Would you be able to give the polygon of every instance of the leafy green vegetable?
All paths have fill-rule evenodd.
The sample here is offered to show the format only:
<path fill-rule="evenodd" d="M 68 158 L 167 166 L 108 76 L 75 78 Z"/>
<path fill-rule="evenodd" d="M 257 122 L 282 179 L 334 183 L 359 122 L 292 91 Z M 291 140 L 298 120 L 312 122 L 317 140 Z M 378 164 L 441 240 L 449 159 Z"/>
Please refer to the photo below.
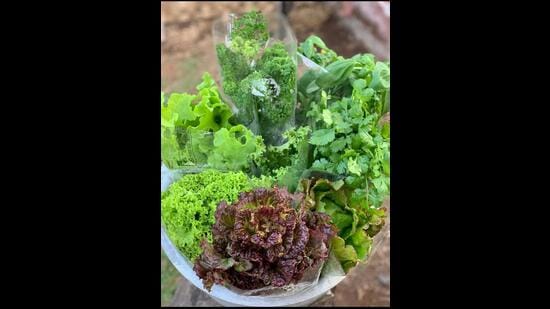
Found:
<path fill-rule="evenodd" d="M 385 63 L 375 61 L 373 55 L 357 55 L 349 59 L 337 59 L 326 66 L 327 73 L 311 73 L 305 82 L 300 81 L 298 90 L 302 99 L 310 106 L 307 115 L 313 123 L 314 129 L 309 143 L 315 146 L 313 167 L 333 173 L 346 175 L 346 186 L 351 189 L 362 189 L 362 207 L 380 207 L 389 190 L 389 124 L 380 125 L 380 120 L 387 109 L 389 94 L 389 66 Z M 323 46 L 316 37 L 311 39 L 316 45 Z M 302 88 L 305 83 L 309 84 L 307 88 Z"/>
<path fill-rule="evenodd" d="M 260 100 L 259 109 L 260 122 L 265 122 L 267 126 L 263 129 L 269 128 L 269 124 L 274 124 L 280 127 L 288 122 L 294 114 L 294 110 L 296 98 L 296 64 L 291 57 L 282 42 L 277 42 L 266 49 L 259 62 L 257 68 L 266 76 L 274 80 L 269 86 L 272 90 L 270 94 L 264 97 L 267 99 Z"/>
<path fill-rule="evenodd" d="M 288 52 L 283 43 L 271 40 L 268 45 L 269 35 L 265 19 L 261 13 L 253 11 L 236 18 L 230 25 L 230 42 L 217 44 L 216 48 L 218 60 L 221 68 L 223 90 L 237 108 L 236 120 L 249 128 L 256 134 L 260 134 L 267 145 L 280 145 L 283 141 L 282 133 L 288 129 L 293 124 L 296 99 L 296 62 Z"/>
<path fill-rule="evenodd" d="M 178 168 L 186 166 L 200 166 L 209 165 L 220 170 L 247 171 L 251 168 L 251 163 L 255 157 L 259 157 L 265 148 L 262 139 L 252 134 L 252 132 L 242 125 L 233 126 L 230 122 L 233 113 L 221 99 L 216 85 L 210 74 L 204 73 L 202 82 L 197 86 L 198 94 L 196 95 L 175 93 L 171 94 L 166 105 L 164 103 L 164 93 L 161 93 L 161 154 L 163 162 L 170 168 Z"/>
<path fill-rule="evenodd" d="M 264 42 L 268 40 L 269 36 L 266 19 L 260 11 L 252 11 L 244 14 L 240 17 L 234 20 L 232 26 L 230 35 L 233 41 L 237 38 L 241 38 L 244 40 L 248 40 L 259 44 Z"/>
<path fill-rule="evenodd" d="M 221 129 L 214 134 L 214 139 L 213 143 L 214 147 L 211 154 L 208 159 L 208 163 L 213 167 L 218 169 L 239 170 L 246 168 L 252 159 L 250 155 L 256 152 L 256 137 L 245 127 L 241 125 L 237 125 L 228 130 L 224 128 Z"/>
<path fill-rule="evenodd" d="M 357 254 L 353 246 L 344 244 L 346 243 L 342 238 L 338 237 L 334 237 L 331 242 L 332 251 L 340 262 L 345 273 L 346 273 L 358 263 L 359 261 Z"/>
<path fill-rule="evenodd" d="M 282 186 L 287 187 L 289 191 L 293 193 L 296 189 L 303 171 L 309 167 L 310 163 L 310 150 L 308 142 L 308 137 L 311 130 L 309 127 L 301 127 L 297 128 L 293 128 L 283 133 L 283 138 L 287 141 L 279 146 L 268 146 L 264 154 L 255 160 L 262 174 L 271 176 L 277 179 L 276 183 Z"/>
<path fill-rule="evenodd" d="M 372 244 L 372 239 L 382 228 L 386 214 L 382 204 L 389 191 L 390 126 L 388 122 L 381 122 L 382 117 L 389 109 L 389 97 L 390 77 L 389 64 L 378 61 L 371 54 L 357 55 L 349 59 L 339 57 L 327 48 L 319 37 L 310 37 L 300 45 L 301 52 L 316 63 L 325 67 L 326 71 L 307 71 L 298 82 L 298 97 L 300 101 L 299 120 L 307 122 L 313 129 L 309 143 L 314 146 L 312 168 L 316 174 L 305 173 L 300 188 L 305 193 L 312 208 L 330 215 L 333 223 L 337 226 L 339 238 L 333 239 L 333 251 L 346 272 L 358 262 L 365 259 L 369 254 Z M 340 175 L 341 179 L 328 175 Z"/>
<path fill-rule="evenodd" d="M 361 176 L 361 169 L 356 160 L 351 158 L 348 158 L 348 162 L 347 167 L 349 172 L 358 175 L 356 176 Z"/>
<path fill-rule="evenodd" d="M 217 59 L 218 57 L 221 70 L 221 74 L 223 79 L 222 86 L 223 90 L 228 97 L 233 97 L 237 95 L 241 92 L 239 86 L 240 81 L 244 80 L 252 71 L 245 56 L 231 50 L 223 44 L 218 44 L 216 47 Z M 236 105 L 239 100 L 233 99 L 233 100 Z"/>
<path fill-rule="evenodd" d="M 214 214 L 217 206 L 222 200 L 231 203 L 237 200 L 240 193 L 259 187 L 270 188 L 273 181 L 265 177 L 258 179 L 249 179 L 243 172 L 222 172 L 214 170 L 207 170 L 197 174 L 189 174 L 184 176 L 170 186 L 167 191 L 163 192 L 161 198 L 162 218 L 169 236 L 176 247 L 190 260 L 194 260 L 201 252 L 200 241 L 205 237 L 210 243 L 212 239 L 211 228 L 215 221 Z"/>
<path fill-rule="evenodd" d="M 328 173 L 310 171 L 309 173 L 304 173 L 305 178 L 301 181 L 300 189 L 305 195 L 306 205 L 311 209 L 318 212 L 324 212 L 330 216 L 333 224 L 338 228 L 338 237 L 333 242 L 333 251 L 340 262 L 345 272 L 355 265 L 359 262 L 366 259 L 371 251 L 372 239 L 380 230 L 384 223 L 385 212 L 383 208 L 379 209 L 373 208 L 363 208 L 356 202 L 360 202 L 360 192 L 352 191 L 344 185 L 344 181 L 338 180 L 335 176 Z M 326 180 L 330 178 L 333 180 Z"/>
<path fill-rule="evenodd" d="M 370 82 L 369 86 L 370 88 L 375 90 L 384 89 L 388 89 L 390 84 L 390 71 L 389 66 L 382 62 L 377 62 L 374 69 L 371 82 Z"/>
<path fill-rule="evenodd" d="M 371 54 L 360 54 L 348 59 L 337 55 L 318 36 L 311 36 L 299 46 L 298 51 L 325 69 L 307 71 L 298 81 L 296 77 L 296 61 L 282 42 L 274 42 L 269 36 L 266 20 L 260 12 L 249 12 L 231 22 L 228 42 L 217 44 L 216 50 L 221 69 L 223 90 L 235 108 L 235 113 L 224 103 L 212 78 L 207 72 L 197 87 L 197 94 L 173 93 L 168 96 L 161 92 L 161 156 L 168 167 L 199 166 L 212 170 L 185 176 L 162 194 L 162 218 L 171 239 L 190 260 L 203 253 L 195 271 L 209 283 L 226 281 L 245 288 L 270 285 L 267 279 L 280 270 L 264 265 L 256 265 L 249 249 L 240 245 L 249 240 L 250 222 L 261 221 L 271 216 L 287 225 L 285 216 L 276 215 L 270 207 L 246 220 L 225 214 L 219 217 L 219 224 L 231 230 L 239 229 L 239 240 L 222 231 L 217 236 L 233 242 L 233 254 L 229 253 L 225 242 L 209 245 L 205 241 L 199 246 L 201 238 L 212 243 L 212 227 L 216 205 L 228 205 L 236 201 L 240 193 L 257 188 L 286 187 L 285 194 L 301 191 L 300 198 L 313 216 L 308 216 L 308 230 L 321 227 L 316 215 L 337 229 L 338 236 L 331 240 L 331 257 L 346 273 L 358 263 L 367 259 L 372 249 L 373 237 L 377 235 L 385 224 L 386 210 L 382 205 L 390 187 L 390 123 L 384 116 L 389 111 L 390 63 L 378 61 Z M 245 214 L 251 211 L 249 199 L 245 198 L 239 204 Z M 276 234 L 265 242 L 278 248 L 280 241 Z M 253 242 L 263 242 L 263 225 L 258 225 L 258 234 Z M 276 277 L 275 286 L 286 285 L 291 278 Z M 309 240 L 321 246 L 319 230 Z M 325 243 L 321 248 L 325 259 L 328 255 Z M 267 252 L 271 261 L 280 255 Z M 290 233 L 287 239 L 294 241 L 296 234 Z M 255 282 L 250 282 L 249 275 L 258 276 Z M 262 203 L 271 204 L 273 199 L 262 199 Z M 249 178 L 245 173 L 262 177 Z M 290 270 L 297 265 L 285 265 Z"/>
<path fill-rule="evenodd" d="M 311 144 L 316 145 L 326 145 L 331 142 L 335 139 L 335 133 L 334 129 L 320 129 L 315 131 L 314 131 L 311 137 L 310 142 Z"/>
<path fill-rule="evenodd" d="M 324 88 L 337 86 L 347 81 L 347 79 L 354 67 L 355 63 L 352 59 L 346 59 L 344 60 L 338 60 L 328 65 L 326 69 L 328 72 L 320 74 L 319 78 L 315 81 L 319 88 Z"/>
<path fill-rule="evenodd" d="M 311 35 L 303 42 L 298 46 L 298 51 L 308 58 L 312 60 L 316 63 L 323 67 L 325 67 L 329 64 L 337 60 L 343 59 L 343 58 L 327 47 L 323 41 L 317 36 Z"/>

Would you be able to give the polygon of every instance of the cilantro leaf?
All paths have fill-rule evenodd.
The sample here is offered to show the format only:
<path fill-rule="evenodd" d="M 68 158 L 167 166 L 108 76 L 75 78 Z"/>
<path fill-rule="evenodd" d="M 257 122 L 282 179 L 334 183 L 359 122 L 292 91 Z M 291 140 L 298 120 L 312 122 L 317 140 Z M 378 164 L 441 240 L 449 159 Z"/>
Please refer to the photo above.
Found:
<path fill-rule="evenodd" d="M 314 145 L 326 145 L 335 139 L 335 133 L 334 129 L 321 129 L 313 132 L 311 137 L 310 139 L 310 143 Z"/>
<path fill-rule="evenodd" d="M 323 118 L 324 122 L 328 125 L 331 125 L 333 123 L 332 116 L 332 115 L 329 109 L 324 109 L 322 113 Z"/>
<path fill-rule="evenodd" d="M 348 157 L 347 166 L 349 172 L 358 175 L 356 176 L 361 176 L 361 169 L 356 160 Z"/>

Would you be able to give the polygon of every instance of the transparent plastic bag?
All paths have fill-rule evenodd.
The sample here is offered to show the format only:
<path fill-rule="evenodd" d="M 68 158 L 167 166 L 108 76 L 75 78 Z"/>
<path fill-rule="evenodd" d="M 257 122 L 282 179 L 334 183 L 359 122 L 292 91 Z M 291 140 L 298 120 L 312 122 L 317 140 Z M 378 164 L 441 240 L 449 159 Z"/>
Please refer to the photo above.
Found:
<path fill-rule="evenodd" d="M 297 41 L 285 17 L 280 12 L 265 16 L 269 32 L 269 38 L 260 44 L 255 45 L 258 41 L 243 41 L 238 37 L 232 39 L 233 23 L 237 16 L 230 14 L 214 22 L 213 27 L 213 37 L 219 68 L 221 73 L 222 97 L 231 107 L 238 122 L 246 126 L 254 133 L 262 136 L 267 145 L 279 145 L 283 143 L 282 133 L 294 125 L 295 110 L 297 97 Z"/>
<path fill-rule="evenodd" d="M 275 297 L 288 296 L 303 292 L 308 289 L 316 285 L 319 281 L 320 276 L 323 268 L 324 263 L 317 263 L 319 264 L 305 271 L 303 278 L 299 282 L 290 284 L 282 287 L 277 287 L 269 286 L 257 289 L 249 290 L 243 290 L 228 284 L 224 286 L 230 290 L 238 294 L 246 296 L 254 296 Z"/>
<path fill-rule="evenodd" d="M 199 172 L 208 166 L 208 149 L 212 148 L 214 137 L 213 132 L 190 130 L 184 128 L 176 127 L 169 128 L 161 127 L 164 138 L 161 144 L 161 159 L 168 169 L 185 173 L 192 172 Z"/>

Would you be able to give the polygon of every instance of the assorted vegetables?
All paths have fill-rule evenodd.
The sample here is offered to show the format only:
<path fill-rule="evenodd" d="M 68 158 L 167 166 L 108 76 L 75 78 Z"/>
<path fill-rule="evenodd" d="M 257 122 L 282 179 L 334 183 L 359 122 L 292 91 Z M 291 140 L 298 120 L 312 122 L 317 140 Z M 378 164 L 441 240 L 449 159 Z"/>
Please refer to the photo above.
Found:
<path fill-rule="evenodd" d="M 317 36 L 311 36 L 299 45 L 298 52 L 322 68 L 308 70 L 297 80 L 296 61 L 281 42 L 274 42 L 270 36 L 266 20 L 260 12 L 251 12 L 232 20 L 227 43 L 216 45 L 222 78 L 222 88 L 229 101 L 223 100 L 212 77 L 206 72 L 196 94 L 174 93 L 166 100 L 161 92 L 161 158 L 169 168 L 184 170 L 185 175 L 175 182 L 162 195 L 162 219 L 169 236 L 178 249 L 194 263 L 194 269 L 209 291 L 214 284 L 227 284 L 247 291 L 268 287 L 281 287 L 300 282 L 308 271 L 320 269 L 329 258 L 346 273 L 370 254 L 374 237 L 384 226 L 387 213 L 382 205 L 390 190 L 390 124 L 382 118 L 389 113 L 390 63 L 378 61 L 370 54 L 357 55 L 348 59 L 336 54 Z"/>
<path fill-rule="evenodd" d="M 273 181 L 268 178 L 250 178 L 242 172 L 222 172 L 215 170 L 207 170 L 200 173 L 185 175 L 178 181 L 170 186 L 168 190 L 162 193 L 161 199 L 162 211 L 162 218 L 168 234 L 175 245 L 184 255 L 193 260 L 201 253 L 200 242 L 203 238 L 212 241 L 212 226 L 215 222 L 214 215 L 217 206 L 220 201 L 232 202 L 237 200 L 239 193 L 260 187 L 270 188 Z"/>

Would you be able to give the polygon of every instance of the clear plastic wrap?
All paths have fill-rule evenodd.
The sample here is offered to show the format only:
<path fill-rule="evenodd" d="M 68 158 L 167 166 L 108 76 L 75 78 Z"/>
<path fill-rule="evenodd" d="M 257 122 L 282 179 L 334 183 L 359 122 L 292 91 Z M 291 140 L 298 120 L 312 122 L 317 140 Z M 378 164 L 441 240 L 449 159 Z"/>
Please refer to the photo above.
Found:
<path fill-rule="evenodd" d="M 275 297 L 288 296 L 303 292 L 308 289 L 314 286 L 318 283 L 323 267 L 324 263 L 319 263 L 319 265 L 309 269 L 305 272 L 303 278 L 298 282 L 294 284 L 290 284 L 282 287 L 275 287 L 269 286 L 258 289 L 248 290 L 243 290 L 236 287 L 229 285 L 224 286 L 234 292 L 241 295 L 246 296 L 254 296 Z"/>
<path fill-rule="evenodd" d="M 168 168 L 175 171 L 179 171 L 183 173 L 192 173 L 199 172 L 208 165 L 208 160 L 209 152 L 206 150 L 213 148 L 214 133 L 196 130 L 189 130 L 179 127 L 161 127 L 161 134 L 166 137 L 170 136 L 162 141 L 171 141 L 171 143 L 166 142 L 161 144 L 161 159 Z"/>
<path fill-rule="evenodd" d="M 175 140 L 174 143 L 161 145 L 161 158 L 167 168 L 179 174 L 198 173 L 209 167 L 208 162 L 210 154 L 209 150 L 213 148 L 214 140 L 214 133 L 210 132 L 194 130 L 189 130 L 181 128 L 163 128 L 165 134 L 171 134 Z"/>
<path fill-rule="evenodd" d="M 269 35 L 267 39 L 247 40 L 235 35 L 235 21 L 238 17 L 232 13 L 213 23 L 213 38 L 222 79 L 222 95 L 225 101 L 229 103 L 238 122 L 245 125 L 254 133 L 262 136 L 267 145 L 279 145 L 283 143 L 282 133 L 288 129 L 294 126 L 295 110 L 297 95 L 296 73 L 297 69 L 296 39 L 285 17 L 281 13 L 265 16 Z"/>

